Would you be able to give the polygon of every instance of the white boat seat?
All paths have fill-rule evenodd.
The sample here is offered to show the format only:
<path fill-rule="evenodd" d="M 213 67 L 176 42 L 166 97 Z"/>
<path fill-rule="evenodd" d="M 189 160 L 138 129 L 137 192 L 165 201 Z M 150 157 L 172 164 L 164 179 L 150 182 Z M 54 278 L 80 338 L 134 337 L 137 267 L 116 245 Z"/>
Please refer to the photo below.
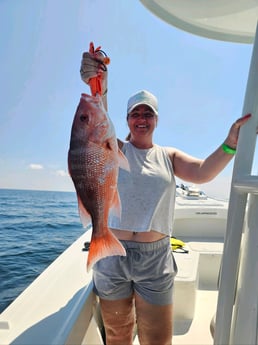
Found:
<path fill-rule="evenodd" d="M 174 318 L 178 320 L 191 320 L 194 316 L 196 296 L 198 284 L 198 273 L 199 257 L 199 253 L 189 250 L 188 253 L 173 253 L 178 267 L 178 272 L 175 279 L 174 298 L 173 296 L 174 304 L 173 310 L 174 314 Z"/>
<path fill-rule="evenodd" d="M 189 242 L 188 245 L 191 250 L 195 252 L 199 253 L 200 257 L 199 262 L 199 288 L 206 290 L 217 290 L 218 286 L 218 278 L 220 270 L 221 262 L 223 251 L 223 241 L 219 242 Z"/>

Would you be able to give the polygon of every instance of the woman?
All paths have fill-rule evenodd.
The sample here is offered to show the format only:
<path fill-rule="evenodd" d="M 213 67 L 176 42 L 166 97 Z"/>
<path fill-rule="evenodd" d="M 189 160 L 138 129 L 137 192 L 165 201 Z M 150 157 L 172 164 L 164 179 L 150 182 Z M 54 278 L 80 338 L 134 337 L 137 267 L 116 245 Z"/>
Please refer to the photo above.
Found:
<path fill-rule="evenodd" d="M 119 172 L 118 187 L 122 205 L 122 213 L 121 218 L 110 217 L 109 224 L 112 231 L 125 247 L 127 253 L 126 257 L 115 256 L 105 258 L 96 263 L 93 270 L 94 288 L 100 299 L 101 310 L 105 328 L 107 345 L 131 345 L 133 341 L 133 332 L 136 320 L 139 340 L 141 345 L 171 345 L 172 333 L 173 284 L 177 269 L 170 246 L 176 187 L 175 176 L 183 180 L 198 184 L 208 182 L 218 175 L 234 156 L 240 127 L 250 118 L 250 114 L 239 119 L 233 124 L 225 141 L 210 155 L 204 160 L 193 157 L 173 147 L 162 147 L 153 143 L 153 133 L 158 123 L 158 103 L 156 97 L 147 91 L 142 90 L 131 97 L 128 102 L 127 113 L 127 121 L 130 132 L 126 142 L 118 140 L 119 146 L 129 161 L 130 172 L 122 170 Z M 95 60 L 93 55 L 84 52 L 81 67 L 81 78 L 89 85 L 89 79 L 99 75 L 102 81 L 103 97 L 103 102 L 107 109 L 107 71 L 103 69 L 100 60 Z"/>

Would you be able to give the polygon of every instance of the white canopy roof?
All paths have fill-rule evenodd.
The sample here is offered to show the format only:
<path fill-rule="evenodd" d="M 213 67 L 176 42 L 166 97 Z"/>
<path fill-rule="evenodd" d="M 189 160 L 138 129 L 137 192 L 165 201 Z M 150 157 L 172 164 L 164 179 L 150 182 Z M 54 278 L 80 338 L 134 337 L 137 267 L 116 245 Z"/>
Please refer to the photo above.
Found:
<path fill-rule="evenodd" d="M 157 16 L 172 25 L 188 32 L 198 35 L 215 39 L 227 41 L 247 43 L 252 43 L 254 39 L 258 17 L 258 0 L 140 0 L 144 6 Z"/>

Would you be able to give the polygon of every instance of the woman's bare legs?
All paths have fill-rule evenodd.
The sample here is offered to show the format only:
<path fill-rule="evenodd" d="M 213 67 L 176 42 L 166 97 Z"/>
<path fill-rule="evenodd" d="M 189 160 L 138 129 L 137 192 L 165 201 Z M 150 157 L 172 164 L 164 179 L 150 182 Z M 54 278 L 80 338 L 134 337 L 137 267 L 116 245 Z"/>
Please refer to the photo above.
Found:
<path fill-rule="evenodd" d="M 138 336 L 141 345 L 172 345 L 172 317 L 173 311 L 172 304 L 161 306 L 148 303 L 135 292 L 135 295 L 125 299 L 112 301 L 100 299 L 101 311 L 106 333 L 106 345 L 132 345 L 135 322 L 135 310 L 136 307 L 136 312 Z M 134 309 L 134 296 L 135 298 L 135 307 Z"/>
<path fill-rule="evenodd" d="M 106 333 L 106 345 L 132 345 L 133 341 L 133 333 L 135 322 L 135 317 L 134 300 L 133 295 L 131 297 L 124 299 L 112 301 L 108 300 L 100 299 L 101 311 Z"/>
<path fill-rule="evenodd" d="M 147 302 L 136 293 L 135 294 L 135 299 L 136 313 L 137 323 L 138 337 L 141 345 L 172 345 L 172 316 L 173 311 L 172 304 L 168 305 L 159 306 L 159 305 L 150 304 Z"/>

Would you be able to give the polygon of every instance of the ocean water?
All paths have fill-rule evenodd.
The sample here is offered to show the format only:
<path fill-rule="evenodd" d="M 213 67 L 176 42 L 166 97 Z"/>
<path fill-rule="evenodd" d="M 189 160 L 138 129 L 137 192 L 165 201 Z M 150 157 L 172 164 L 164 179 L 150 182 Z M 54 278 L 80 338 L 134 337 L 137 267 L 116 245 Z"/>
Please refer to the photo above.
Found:
<path fill-rule="evenodd" d="M 0 300 L 0 313 L 54 260 L 85 231 L 81 225 L 78 213 L 76 194 L 71 192 L 34 191 L 22 190 L 0 189 Z"/>

